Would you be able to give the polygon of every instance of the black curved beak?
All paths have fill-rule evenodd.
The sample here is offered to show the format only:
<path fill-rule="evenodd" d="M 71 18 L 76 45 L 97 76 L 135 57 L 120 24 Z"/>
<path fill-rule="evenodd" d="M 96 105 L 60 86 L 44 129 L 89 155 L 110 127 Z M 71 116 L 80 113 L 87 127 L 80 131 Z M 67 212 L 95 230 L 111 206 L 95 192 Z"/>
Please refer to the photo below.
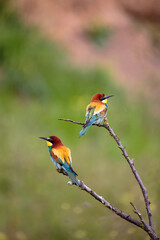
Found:
<path fill-rule="evenodd" d="M 44 140 L 49 141 L 47 138 L 43 137 L 38 137 Z"/>
<path fill-rule="evenodd" d="M 101 101 L 111 97 L 116 95 L 107 95 L 109 96 L 105 96 L 100 99 Z"/>

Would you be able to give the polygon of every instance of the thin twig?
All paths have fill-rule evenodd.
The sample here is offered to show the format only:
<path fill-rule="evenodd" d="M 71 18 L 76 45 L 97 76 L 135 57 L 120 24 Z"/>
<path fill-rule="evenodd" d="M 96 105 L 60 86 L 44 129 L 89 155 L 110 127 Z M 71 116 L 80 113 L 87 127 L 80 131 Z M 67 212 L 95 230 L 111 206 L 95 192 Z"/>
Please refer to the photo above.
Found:
<path fill-rule="evenodd" d="M 61 120 L 70 122 L 80 125 L 84 125 L 84 123 L 77 122 L 69 119 L 60 118 L 57 120 Z"/>
<path fill-rule="evenodd" d="M 108 122 L 106 121 L 105 120 L 104 124 L 92 124 L 98 126 L 98 127 L 102 127 L 108 130 L 110 134 L 114 139 L 116 142 L 118 146 L 122 152 L 123 155 L 127 161 L 138 183 L 141 189 L 144 199 L 146 207 L 148 217 L 149 221 L 149 225 L 150 225 L 153 231 L 154 231 L 154 227 L 152 215 L 150 207 L 150 202 L 148 196 L 147 191 L 136 169 L 133 162 L 133 159 L 130 159 L 118 136 L 114 133 L 113 129 L 110 127 Z M 57 120 L 61 120 L 71 122 L 80 125 L 84 125 L 84 123 L 77 122 L 69 119 L 65 119 L 61 118 Z"/>
<path fill-rule="evenodd" d="M 145 222 L 141 214 L 136 207 L 131 201 L 130 203 L 134 209 L 135 214 L 137 214 L 139 218 L 143 225 L 145 225 Z"/>

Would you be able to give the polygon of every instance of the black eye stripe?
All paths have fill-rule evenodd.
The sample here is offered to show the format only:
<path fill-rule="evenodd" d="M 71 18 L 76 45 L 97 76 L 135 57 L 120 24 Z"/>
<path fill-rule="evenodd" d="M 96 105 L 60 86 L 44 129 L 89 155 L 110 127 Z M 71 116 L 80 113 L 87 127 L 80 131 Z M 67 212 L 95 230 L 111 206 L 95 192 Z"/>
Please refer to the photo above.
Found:
<path fill-rule="evenodd" d="M 49 138 L 48 141 L 52 143 L 53 145 L 53 140 Z"/>
<path fill-rule="evenodd" d="M 105 97 L 104 97 L 99 100 L 102 101 L 106 99 Z"/>

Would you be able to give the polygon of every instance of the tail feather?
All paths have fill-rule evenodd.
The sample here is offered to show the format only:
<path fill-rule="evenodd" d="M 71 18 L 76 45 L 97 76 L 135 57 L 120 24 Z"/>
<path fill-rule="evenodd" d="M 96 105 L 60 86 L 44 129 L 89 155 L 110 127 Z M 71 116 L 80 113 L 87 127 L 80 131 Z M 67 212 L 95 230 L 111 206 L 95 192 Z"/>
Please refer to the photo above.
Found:
<path fill-rule="evenodd" d="M 88 129 L 97 119 L 97 117 L 93 116 L 92 118 L 86 121 L 84 125 L 82 130 L 80 132 L 80 136 L 85 135 Z"/>
<path fill-rule="evenodd" d="M 78 180 L 75 174 L 67 171 L 69 177 L 72 182 L 73 183 L 77 185 L 78 186 L 80 186 L 80 180 Z"/>
<path fill-rule="evenodd" d="M 72 173 L 73 171 L 74 175 L 78 176 L 77 175 L 77 174 L 70 165 L 69 168 L 71 171 Z"/>
<path fill-rule="evenodd" d="M 87 131 L 91 124 L 87 126 L 85 124 L 84 126 L 80 132 L 80 136 L 85 135 Z"/>
<path fill-rule="evenodd" d="M 75 174 L 73 175 L 77 176 L 77 173 L 73 170 L 72 166 L 67 164 L 68 163 L 64 163 L 62 166 L 65 171 L 67 171 L 67 174 L 69 172 Z"/>
<path fill-rule="evenodd" d="M 77 175 L 76 171 L 75 173 L 71 166 L 70 167 L 66 166 L 68 167 L 65 166 L 62 166 L 62 167 L 67 174 L 70 179 L 72 182 L 73 183 L 77 185 L 78 186 L 80 186 L 80 180 L 78 180 L 76 176 L 77 176 Z"/>

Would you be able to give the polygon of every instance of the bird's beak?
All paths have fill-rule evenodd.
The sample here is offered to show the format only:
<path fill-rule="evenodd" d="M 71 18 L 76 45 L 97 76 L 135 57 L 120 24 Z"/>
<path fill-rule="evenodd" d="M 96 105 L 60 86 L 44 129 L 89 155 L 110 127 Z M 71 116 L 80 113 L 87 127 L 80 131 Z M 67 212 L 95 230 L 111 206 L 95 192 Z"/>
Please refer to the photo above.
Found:
<path fill-rule="evenodd" d="M 115 95 L 107 95 L 109 96 L 105 96 L 100 99 L 102 101 Z"/>
<path fill-rule="evenodd" d="M 38 137 L 44 140 L 49 141 L 47 138 L 43 137 Z"/>
<path fill-rule="evenodd" d="M 48 138 L 43 137 L 39 137 L 42 139 L 46 141 L 48 147 L 51 147 L 53 144 L 52 140 Z"/>

